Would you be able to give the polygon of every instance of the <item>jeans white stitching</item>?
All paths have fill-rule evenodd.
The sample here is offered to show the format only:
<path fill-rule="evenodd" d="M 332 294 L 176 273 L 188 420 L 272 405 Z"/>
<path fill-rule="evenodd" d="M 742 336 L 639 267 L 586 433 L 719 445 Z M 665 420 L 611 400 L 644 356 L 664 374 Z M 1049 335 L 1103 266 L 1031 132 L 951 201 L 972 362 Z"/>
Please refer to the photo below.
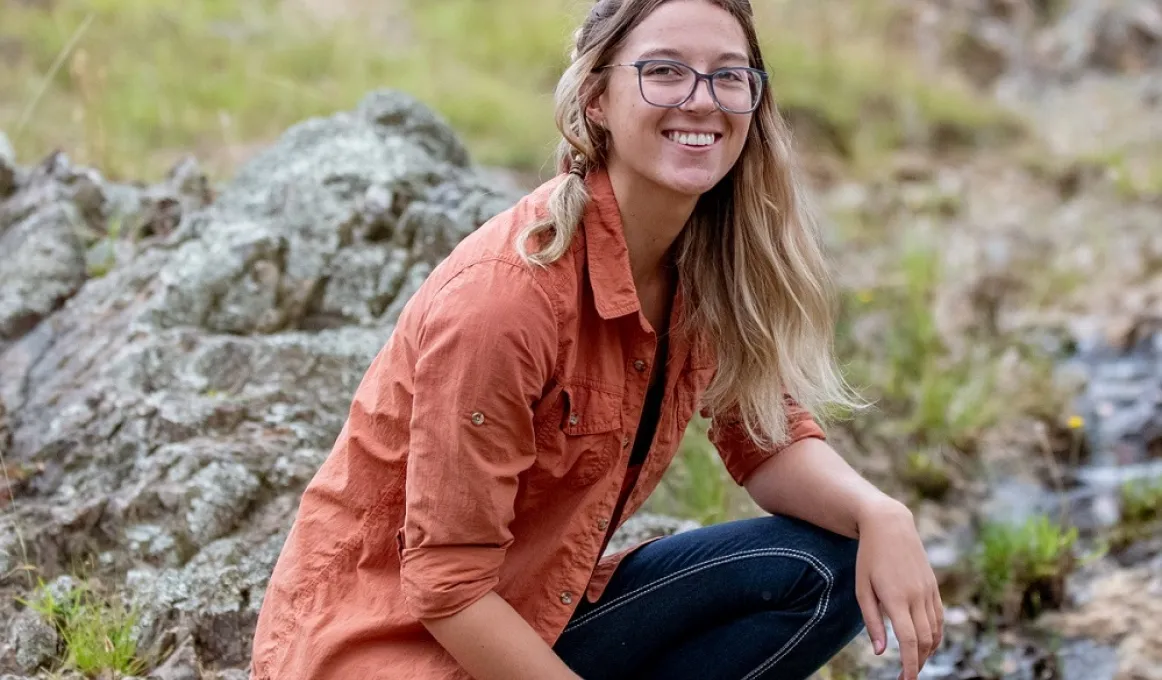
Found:
<path fill-rule="evenodd" d="M 755 680 L 785 657 L 800 642 L 805 638 L 810 631 L 819 621 L 827 610 L 831 592 L 834 582 L 834 577 L 825 564 L 808 555 L 809 561 L 814 562 L 816 567 L 824 578 L 826 585 L 823 593 L 813 615 L 795 635 L 785 643 L 783 647 L 770 658 L 743 678 L 742 680 Z"/>
<path fill-rule="evenodd" d="M 827 582 L 824 598 L 829 597 L 833 576 L 825 564 L 810 554 L 798 550 L 777 548 L 766 548 L 743 551 L 733 555 L 717 557 L 711 560 L 687 567 L 622 595 L 607 603 L 592 610 L 567 626 L 563 633 L 571 632 L 602 615 L 664 586 L 710 568 L 742 559 L 767 556 L 788 556 L 804 560 L 816 567 Z"/>

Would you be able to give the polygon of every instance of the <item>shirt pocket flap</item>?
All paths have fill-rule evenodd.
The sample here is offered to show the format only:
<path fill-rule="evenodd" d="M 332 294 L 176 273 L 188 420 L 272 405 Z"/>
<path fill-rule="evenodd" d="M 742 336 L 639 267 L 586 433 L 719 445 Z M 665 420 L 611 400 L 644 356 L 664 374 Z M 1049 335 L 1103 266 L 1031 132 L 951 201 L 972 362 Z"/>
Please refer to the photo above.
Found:
<path fill-rule="evenodd" d="M 563 412 L 562 431 L 568 436 L 578 436 L 611 432 L 621 429 L 622 400 L 621 395 L 606 390 L 585 385 L 569 385 L 564 387 L 565 402 Z"/>

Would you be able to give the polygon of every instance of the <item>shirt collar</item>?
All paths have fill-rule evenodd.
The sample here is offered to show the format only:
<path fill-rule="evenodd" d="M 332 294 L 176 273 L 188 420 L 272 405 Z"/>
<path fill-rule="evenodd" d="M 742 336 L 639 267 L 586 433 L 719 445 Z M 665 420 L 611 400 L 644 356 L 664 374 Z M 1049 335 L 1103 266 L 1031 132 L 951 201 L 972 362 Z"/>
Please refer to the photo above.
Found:
<path fill-rule="evenodd" d="M 609 319 L 640 311 L 640 303 L 633 280 L 619 207 L 608 173 L 603 167 L 589 171 L 585 180 L 591 199 L 588 203 L 583 219 L 588 274 L 593 291 L 597 311 L 603 319 Z"/>

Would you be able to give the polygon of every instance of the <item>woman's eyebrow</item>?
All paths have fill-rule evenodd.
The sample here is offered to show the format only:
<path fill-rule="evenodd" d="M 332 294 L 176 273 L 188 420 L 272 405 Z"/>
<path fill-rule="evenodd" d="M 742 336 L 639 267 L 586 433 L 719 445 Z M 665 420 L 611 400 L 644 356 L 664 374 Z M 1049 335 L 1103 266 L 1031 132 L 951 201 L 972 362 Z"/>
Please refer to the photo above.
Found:
<path fill-rule="evenodd" d="M 646 51 L 641 54 L 639 59 L 653 59 L 658 58 L 679 60 L 683 60 L 684 56 L 680 51 L 670 48 L 654 48 Z M 737 52 L 725 52 L 720 54 L 714 62 L 720 64 L 726 62 L 741 62 L 749 64 L 750 60 L 747 55 Z"/>

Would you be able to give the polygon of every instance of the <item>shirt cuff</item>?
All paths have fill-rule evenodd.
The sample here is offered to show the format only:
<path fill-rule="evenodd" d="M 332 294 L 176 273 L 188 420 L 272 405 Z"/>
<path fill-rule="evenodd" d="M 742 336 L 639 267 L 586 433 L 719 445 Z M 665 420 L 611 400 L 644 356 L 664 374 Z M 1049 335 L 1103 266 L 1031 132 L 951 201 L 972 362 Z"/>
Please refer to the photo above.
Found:
<path fill-rule="evenodd" d="M 741 420 L 731 420 L 721 423 L 712 423 L 709 435 L 711 441 L 718 450 L 728 472 L 739 486 L 743 486 L 751 474 L 764 462 L 790 446 L 802 440 L 813 438 L 826 441 L 825 433 L 809 412 L 796 405 L 789 404 L 788 421 L 788 437 L 776 446 L 764 447 L 757 444 L 748 434 Z"/>
<path fill-rule="evenodd" d="M 420 620 L 446 617 L 460 612 L 479 600 L 496 587 L 499 581 L 499 570 L 506 552 L 503 548 L 475 546 L 436 546 L 400 549 L 402 593 L 410 614 Z"/>

